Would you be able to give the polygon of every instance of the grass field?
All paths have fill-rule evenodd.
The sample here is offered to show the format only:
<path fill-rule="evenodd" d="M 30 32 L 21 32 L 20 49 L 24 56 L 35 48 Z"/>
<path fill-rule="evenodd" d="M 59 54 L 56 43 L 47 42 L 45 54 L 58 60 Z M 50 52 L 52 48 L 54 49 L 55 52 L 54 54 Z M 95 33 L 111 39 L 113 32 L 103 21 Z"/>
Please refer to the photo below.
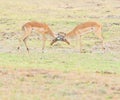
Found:
<path fill-rule="evenodd" d="M 47 1 L 43 0 L 5 0 L 1 0 L 0 3 L 0 100 L 119 100 L 120 96 L 120 16 L 119 11 L 120 13 L 120 0 L 56 0 L 51 0 Z M 41 36 L 34 34 L 28 38 L 28 42 L 30 49 L 30 54 L 28 55 L 23 44 L 19 53 L 17 50 L 18 42 L 18 38 L 22 35 L 21 26 L 28 21 L 35 21 L 44 22 L 48 24 L 52 30 L 56 33 L 61 32 L 59 31 L 67 32 L 71 31 L 75 26 L 81 23 L 88 21 L 96 21 L 101 23 L 103 27 L 102 31 L 105 41 L 105 52 L 102 51 L 101 46 L 98 39 L 92 34 L 87 35 L 87 34 L 82 37 L 83 41 L 82 42 L 85 53 L 79 53 L 79 51 L 76 47 L 74 39 L 70 39 L 71 45 L 69 46 L 64 43 L 60 42 L 56 43 L 54 46 L 50 46 L 50 40 L 49 37 L 46 46 L 45 53 L 41 53 Z"/>

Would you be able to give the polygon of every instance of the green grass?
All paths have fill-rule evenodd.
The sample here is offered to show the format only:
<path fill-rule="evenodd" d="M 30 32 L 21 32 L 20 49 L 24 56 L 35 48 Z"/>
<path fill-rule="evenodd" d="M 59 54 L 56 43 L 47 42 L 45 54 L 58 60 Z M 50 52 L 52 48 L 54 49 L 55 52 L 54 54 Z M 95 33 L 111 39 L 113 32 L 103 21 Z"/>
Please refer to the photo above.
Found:
<path fill-rule="evenodd" d="M 119 66 L 120 64 L 118 55 L 114 54 L 92 54 L 88 53 L 84 54 L 74 53 L 53 53 L 55 54 L 47 53 L 44 54 L 40 53 L 41 54 L 34 53 L 29 55 L 19 54 L 21 55 L 17 54 L 1 53 L 0 56 L 0 66 L 2 66 L 8 68 L 10 68 L 8 67 L 17 69 L 24 68 L 32 68 L 49 69 L 55 69 L 65 71 L 78 71 L 83 72 L 81 71 L 93 72 L 98 71 L 103 72 L 107 71 L 109 72 L 120 73 L 120 68 Z"/>
<path fill-rule="evenodd" d="M 25 23 L 29 21 L 34 20 L 47 23 L 54 32 L 56 33 L 60 31 L 68 32 L 74 28 L 77 25 L 83 22 L 88 21 L 96 21 L 100 22 L 103 26 L 103 30 L 102 33 L 105 39 L 105 41 L 109 41 L 116 38 L 117 37 L 119 37 L 120 26 L 118 25 L 113 24 L 116 23 L 120 23 L 120 21 L 118 18 L 120 9 L 115 10 L 117 9 L 114 7 L 118 7 L 118 2 L 113 0 L 107 1 L 95 1 L 92 3 L 87 0 L 84 1 L 80 0 L 76 0 L 74 1 L 70 0 L 63 1 L 65 0 L 58 1 L 60 0 L 50 0 L 49 2 L 42 0 L 34 0 L 36 1 L 28 0 L 15 0 L 11 1 L 7 0 L 1 0 L 0 5 L 0 17 L 1 15 L 0 24 L 0 31 L 3 32 L 10 34 L 11 32 L 15 32 L 17 33 L 21 32 L 21 26 Z M 27 68 L 50 68 L 64 70 L 82 70 L 93 71 L 98 70 L 102 71 L 107 70 L 120 72 L 119 69 L 119 64 L 118 60 L 114 60 L 115 57 L 119 55 L 115 54 L 81 54 L 72 53 L 70 54 L 60 53 L 56 52 L 56 53 L 51 52 L 53 53 L 49 53 L 41 54 L 33 53 L 29 56 L 27 56 L 23 54 L 13 54 L 1 53 L 0 56 L 0 66 L 9 66 L 17 68 L 22 68 L 20 67 Z M 87 39 L 84 38 L 83 44 L 87 45 L 87 44 L 91 46 L 94 45 L 94 41 L 98 41 L 95 39 L 91 40 Z M 33 40 L 29 42 L 32 47 L 40 45 L 41 47 L 41 42 L 35 41 L 37 40 Z M 84 36 L 87 37 L 95 37 L 92 35 Z M 116 17 L 107 17 L 109 16 L 113 15 L 111 16 L 118 16 Z M 101 6 L 97 6 L 100 2 Z M 12 41 L 12 45 L 14 45 L 14 41 Z M 15 41 L 15 47 L 17 45 Z M 2 38 L 1 35 L 0 38 Z M 68 8 L 71 7 L 73 8 Z"/>
<path fill-rule="evenodd" d="M 29 39 L 28 43 L 30 50 L 30 55 L 27 54 L 24 45 L 22 45 L 21 52 L 17 52 L 16 49 L 18 45 L 18 39 L 22 34 L 17 33 L 21 33 L 21 29 L 22 25 L 29 21 L 35 21 L 44 22 L 48 24 L 53 31 L 53 32 L 57 33 L 61 31 L 66 32 L 66 33 L 70 31 L 77 25 L 84 22 L 89 21 L 97 21 L 101 23 L 103 27 L 102 29 L 102 33 L 108 46 L 112 40 L 119 39 L 120 35 L 120 18 L 119 0 L 57 0 L 0 0 L 0 33 L 8 33 L 4 36 L 0 35 L 0 100 L 79 100 L 77 99 L 85 100 L 89 99 L 94 100 L 117 100 L 119 97 L 119 87 L 120 79 L 119 81 L 120 69 L 120 52 L 119 48 L 113 46 L 115 50 L 111 49 L 110 48 L 111 52 L 99 53 L 79 53 L 73 50 L 76 46 L 75 41 L 72 41 L 71 45 L 69 46 L 63 43 L 58 43 L 58 45 L 52 47 L 49 45 L 51 40 L 47 41 L 45 53 L 41 53 L 41 48 L 40 50 L 42 44 L 41 40 L 37 40 L 38 35 L 31 36 L 31 42 Z M 96 45 L 95 43 L 99 40 L 92 34 L 88 35 L 86 34 L 83 38 L 82 44 L 84 49 L 90 51 L 92 47 Z M 11 34 L 12 32 L 16 33 L 12 38 Z M 114 41 L 114 43 L 109 45 L 116 45 L 114 44 L 119 43 Z M 105 74 L 105 72 L 112 73 L 110 74 Z M 7 35 L 9 39 L 6 39 Z M 6 53 L 10 51 L 12 53 Z M 37 69 L 34 71 L 31 69 Z"/>

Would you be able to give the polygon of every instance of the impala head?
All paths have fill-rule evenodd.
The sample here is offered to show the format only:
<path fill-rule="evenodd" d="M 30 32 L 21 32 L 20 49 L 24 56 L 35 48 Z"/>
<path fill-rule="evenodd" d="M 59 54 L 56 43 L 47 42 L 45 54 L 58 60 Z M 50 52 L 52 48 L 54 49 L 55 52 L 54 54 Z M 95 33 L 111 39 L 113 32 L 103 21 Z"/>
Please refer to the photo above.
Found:
<path fill-rule="evenodd" d="M 66 38 L 65 39 L 66 33 L 62 32 L 60 32 L 56 35 L 58 36 L 52 40 L 51 45 L 52 45 L 58 41 L 61 41 L 67 43 L 69 45 L 70 44 Z"/>

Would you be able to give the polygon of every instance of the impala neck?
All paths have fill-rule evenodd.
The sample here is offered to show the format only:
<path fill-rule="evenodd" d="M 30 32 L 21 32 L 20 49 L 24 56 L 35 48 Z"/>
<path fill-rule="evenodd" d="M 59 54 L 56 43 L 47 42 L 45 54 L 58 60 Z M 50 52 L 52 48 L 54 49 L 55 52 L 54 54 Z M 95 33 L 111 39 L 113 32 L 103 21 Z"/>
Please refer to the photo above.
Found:
<path fill-rule="evenodd" d="M 52 36 L 54 38 L 55 38 L 55 34 L 53 33 L 51 29 L 49 29 L 49 33 L 51 37 Z"/>
<path fill-rule="evenodd" d="M 71 37 L 75 35 L 75 32 L 74 31 L 70 31 L 70 32 L 66 34 L 66 37 Z"/>

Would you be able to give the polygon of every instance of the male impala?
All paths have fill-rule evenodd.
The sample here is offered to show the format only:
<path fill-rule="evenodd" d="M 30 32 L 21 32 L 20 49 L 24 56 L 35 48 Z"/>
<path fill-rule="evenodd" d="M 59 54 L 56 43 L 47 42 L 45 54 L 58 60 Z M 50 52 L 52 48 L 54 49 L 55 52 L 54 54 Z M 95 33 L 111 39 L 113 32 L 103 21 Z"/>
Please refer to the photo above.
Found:
<path fill-rule="evenodd" d="M 44 52 L 45 45 L 46 39 L 46 35 L 48 35 L 54 38 L 55 38 L 55 35 L 54 34 L 47 24 L 43 23 L 35 22 L 28 22 L 22 26 L 22 31 L 23 29 L 24 34 L 20 40 L 20 44 L 21 46 L 21 42 L 23 41 L 25 45 L 28 52 L 29 52 L 29 49 L 27 45 L 26 40 L 28 37 L 32 32 L 32 30 L 34 30 L 38 32 L 38 33 L 42 35 L 42 43 L 43 41 L 42 46 L 42 52 Z M 18 49 L 20 49 L 20 47 L 19 45 Z"/>
<path fill-rule="evenodd" d="M 80 53 L 82 49 L 81 46 L 81 36 L 85 34 L 87 34 L 91 32 L 95 32 L 94 33 L 102 42 L 102 47 L 104 50 L 103 43 L 103 37 L 101 33 L 101 28 L 102 28 L 101 24 L 100 24 L 96 22 L 86 22 L 77 26 L 71 31 L 65 35 L 63 32 L 58 33 L 61 34 L 64 38 L 64 39 L 61 39 L 61 41 L 64 41 L 65 39 L 65 38 L 72 37 L 76 36 L 78 41 L 79 38 L 80 46 Z M 57 39 L 54 39 L 51 43 L 51 45 L 55 43 L 56 41 L 57 43 Z M 55 37 L 58 38 L 60 37 Z"/>

